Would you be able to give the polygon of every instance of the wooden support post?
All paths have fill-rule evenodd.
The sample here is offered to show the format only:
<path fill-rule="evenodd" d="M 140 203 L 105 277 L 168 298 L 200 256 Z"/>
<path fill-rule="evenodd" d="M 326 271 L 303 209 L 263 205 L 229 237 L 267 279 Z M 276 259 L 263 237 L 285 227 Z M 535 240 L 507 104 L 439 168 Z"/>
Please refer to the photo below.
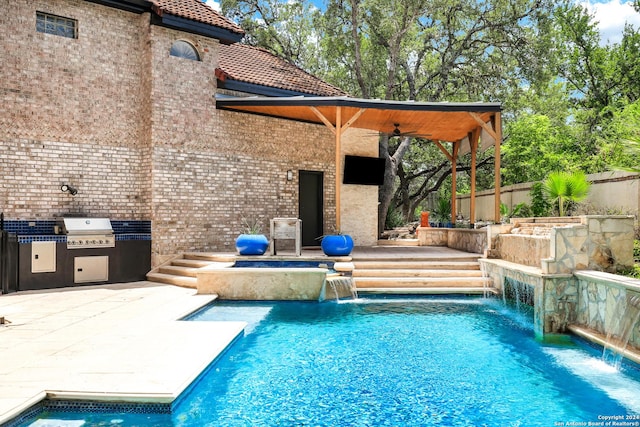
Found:
<path fill-rule="evenodd" d="M 455 226 L 456 220 L 456 205 L 457 199 L 456 195 L 457 191 L 457 163 L 458 151 L 460 146 L 460 142 L 453 142 L 451 159 L 452 165 L 452 183 L 451 206 L 451 224 Z"/>
<path fill-rule="evenodd" d="M 341 145 L 342 123 L 342 107 L 336 107 L 336 114 L 335 137 L 336 142 L 335 165 L 335 194 L 336 216 L 336 223 L 337 231 L 341 233 L 341 211 L 340 213 L 341 205 L 340 201 L 341 195 Z"/>
<path fill-rule="evenodd" d="M 500 213 L 500 189 L 501 185 L 500 166 L 500 148 L 502 140 L 501 117 L 501 113 L 499 112 L 494 115 L 493 120 L 493 127 L 496 135 L 495 142 L 495 155 L 494 164 L 495 182 L 495 222 L 499 224 L 501 220 Z"/>
<path fill-rule="evenodd" d="M 471 183 L 470 206 L 470 223 L 473 225 L 476 221 L 476 172 L 477 154 L 478 142 L 481 131 L 479 127 L 470 132 L 468 136 L 470 145 L 471 159 Z"/>

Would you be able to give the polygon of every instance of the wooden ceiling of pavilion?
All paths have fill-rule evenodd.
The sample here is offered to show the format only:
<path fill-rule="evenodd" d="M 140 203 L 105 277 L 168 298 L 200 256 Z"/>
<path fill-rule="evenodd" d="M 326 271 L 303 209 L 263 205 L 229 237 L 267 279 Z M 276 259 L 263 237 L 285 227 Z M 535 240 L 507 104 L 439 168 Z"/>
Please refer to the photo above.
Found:
<path fill-rule="evenodd" d="M 410 132 L 410 136 L 423 137 L 436 143 L 453 164 L 458 156 L 472 151 L 472 166 L 475 176 L 475 152 L 496 145 L 496 170 L 499 171 L 499 145 L 494 142 L 502 140 L 500 114 L 502 106 L 498 103 L 459 103 L 441 102 L 435 103 L 360 99 L 348 97 L 221 97 L 216 99 L 216 105 L 218 109 L 248 113 L 325 125 L 336 135 L 336 143 L 339 147 L 341 133 L 352 127 L 391 134 L 397 126 L 401 133 Z M 496 179 L 496 220 L 499 220 L 499 172 Z M 474 220 L 475 202 L 475 184 L 472 179 L 472 221 Z M 340 160 L 336 155 L 336 167 L 339 172 Z M 455 218 L 455 203 L 453 203 L 452 218 Z M 337 172 L 336 185 L 340 186 Z M 444 142 L 452 143 L 445 146 Z"/>

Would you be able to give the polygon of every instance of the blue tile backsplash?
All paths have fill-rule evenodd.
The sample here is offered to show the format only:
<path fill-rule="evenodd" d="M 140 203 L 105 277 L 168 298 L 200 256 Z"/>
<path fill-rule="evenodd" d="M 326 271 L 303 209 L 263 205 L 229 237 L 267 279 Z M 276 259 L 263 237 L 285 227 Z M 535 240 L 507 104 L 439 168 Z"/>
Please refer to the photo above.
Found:
<path fill-rule="evenodd" d="M 147 233 L 151 233 L 151 221 L 141 220 L 130 221 L 126 220 L 111 220 L 112 227 L 115 234 L 122 234 L 131 233 L 136 234 Z"/>
<path fill-rule="evenodd" d="M 4 230 L 17 235 L 19 243 L 30 243 L 36 241 L 47 241 L 66 242 L 66 235 L 55 235 L 54 227 L 60 223 L 55 220 L 4 220 Z M 147 220 L 112 220 L 111 223 L 117 241 L 128 240 L 151 240 L 151 221 Z"/>
<path fill-rule="evenodd" d="M 54 227 L 56 224 L 56 220 L 4 220 L 4 228 L 6 231 L 20 235 L 41 235 L 54 234 Z"/>

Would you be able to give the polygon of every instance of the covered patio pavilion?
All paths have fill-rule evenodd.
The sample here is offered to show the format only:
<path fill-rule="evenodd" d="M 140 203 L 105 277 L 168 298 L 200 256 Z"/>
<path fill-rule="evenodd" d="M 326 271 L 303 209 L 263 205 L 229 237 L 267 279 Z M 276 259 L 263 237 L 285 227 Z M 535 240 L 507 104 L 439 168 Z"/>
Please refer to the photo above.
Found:
<path fill-rule="evenodd" d="M 494 220 L 500 222 L 500 146 L 502 139 L 500 103 L 479 103 L 423 102 L 362 99 L 347 97 L 297 97 L 220 97 L 216 99 L 217 109 L 248 113 L 324 125 L 335 135 L 336 153 L 335 163 L 336 225 L 340 228 L 340 196 L 342 163 L 341 154 L 341 136 L 349 128 L 359 128 L 394 135 L 394 131 L 404 136 L 417 137 L 433 141 L 452 163 L 452 223 L 456 218 L 456 165 L 458 157 L 471 152 L 471 190 L 470 221 L 475 223 L 476 161 L 477 152 L 495 146 L 495 207 Z M 410 134 L 402 133 L 409 130 Z"/>

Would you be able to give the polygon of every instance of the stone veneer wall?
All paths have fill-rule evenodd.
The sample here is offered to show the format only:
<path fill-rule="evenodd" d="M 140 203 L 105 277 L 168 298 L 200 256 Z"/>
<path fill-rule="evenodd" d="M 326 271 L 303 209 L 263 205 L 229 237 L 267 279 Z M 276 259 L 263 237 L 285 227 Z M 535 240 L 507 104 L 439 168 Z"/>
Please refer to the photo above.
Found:
<path fill-rule="evenodd" d="M 467 252 L 483 254 L 487 245 L 487 232 L 484 230 L 460 229 L 456 229 L 429 227 L 418 227 L 417 231 L 419 246 L 446 246 L 450 248 L 462 250 Z"/>
<path fill-rule="evenodd" d="M 583 225 L 561 227 L 552 229 L 550 236 L 550 257 L 542 260 L 542 271 L 551 274 L 573 272 L 577 270 L 589 269 L 614 273 L 633 267 L 633 255 L 634 219 L 630 216 L 610 216 L 588 215 L 580 218 Z"/>
<path fill-rule="evenodd" d="M 633 216 L 610 216 L 588 215 L 583 217 L 534 219 L 539 222 L 527 223 L 525 219 L 511 219 L 519 222 L 520 228 L 514 228 L 513 224 L 489 225 L 487 231 L 489 244 L 486 255 L 491 258 L 497 258 L 523 265 L 541 268 L 544 274 L 566 274 L 577 270 L 590 269 L 615 273 L 630 268 L 633 264 Z M 521 234 L 511 234 L 514 229 L 540 228 L 541 235 Z M 557 221 L 575 222 L 575 224 L 562 223 Z M 544 232 L 544 228 L 548 228 L 548 234 Z"/>
<path fill-rule="evenodd" d="M 576 314 L 571 323 L 586 327 L 599 333 L 605 337 L 610 335 L 620 338 L 625 332 L 629 334 L 629 344 L 640 351 L 640 321 L 633 325 L 629 324 L 637 318 L 639 307 L 632 306 L 629 301 L 633 296 L 640 297 L 640 281 L 606 273 L 596 272 L 576 272 L 577 282 L 577 303 Z"/>
<path fill-rule="evenodd" d="M 448 247 L 469 252 L 482 254 L 486 248 L 487 242 L 487 234 L 485 230 L 459 229 L 450 229 L 448 234 L 447 245 Z"/>
<path fill-rule="evenodd" d="M 448 235 L 449 229 L 445 228 L 425 227 L 417 227 L 417 233 L 420 246 L 447 246 L 448 240 Z"/>
<path fill-rule="evenodd" d="M 378 232 L 377 214 L 378 210 L 378 186 L 366 185 L 343 184 L 341 188 L 341 233 L 352 235 L 355 246 L 371 246 L 377 244 Z M 342 136 L 341 146 L 343 155 L 352 155 L 374 157 L 378 157 L 379 151 L 377 137 L 366 129 L 349 128 Z"/>
<path fill-rule="evenodd" d="M 498 257 L 507 261 L 528 266 L 539 267 L 542 259 L 549 257 L 550 251 L 550 238 L 547 236 L 533 236 L 513 234 L 502 234 L 496 240 L 495 251 L 500 255 Z"/>
<path fill-rule="evenodd" d="M 571 325 L 576 325 L 599 334 L 603 342 L 609 336 L 620 337 L 626 333 L 630 335 L 628 345 L 640 352 L 640 322 L 632 323 L 638 314 L 639 307 L 632 306 L 628 301 L 634 296 L 640 297 L 640 280 L 632 279 L 604 272 L 592 271 L 578 271 L 573 274 L 543 274 L 539 269 L 523 266 L 503 260 L 491 259 L 480 259 L 481 267 L 485 275 L 492 279 L 494 285 L 502 292 L 506 278 L 534 287 L 534 329 L 537 336 L 542 337 L 549 334 L 566 333 Z"/>
<path fill-rule="evenodd" d="M 633 217 L 623 216 L 584 216 L 580 225 L 552 228 L 550 235 L 550 257 L 542 260 L 540 267 L 526 265 L 503 259 L 480 259 L 481 267 L 497 289 L 502 290 L 506 277 L 534 287 L 534 324 L 537 335 L 566 332 L 571 325 L 577 325 L 600 334 L 603 340 L 609 335 L 620 335 L 627 322 L 634 319 L 640 307 L 630 306 L 629 301 L 634 296 L 640 297 L 640 281 L 608 273 L 602 270 L 624 268 L 633 264 Z M 631 332 L 629 345 L 640 351 L 640 324 L 635 323 Z M 532 239 L 538 236 L 518 236 Z M 503 225 L 500 231 L 509 231 Z"/>

